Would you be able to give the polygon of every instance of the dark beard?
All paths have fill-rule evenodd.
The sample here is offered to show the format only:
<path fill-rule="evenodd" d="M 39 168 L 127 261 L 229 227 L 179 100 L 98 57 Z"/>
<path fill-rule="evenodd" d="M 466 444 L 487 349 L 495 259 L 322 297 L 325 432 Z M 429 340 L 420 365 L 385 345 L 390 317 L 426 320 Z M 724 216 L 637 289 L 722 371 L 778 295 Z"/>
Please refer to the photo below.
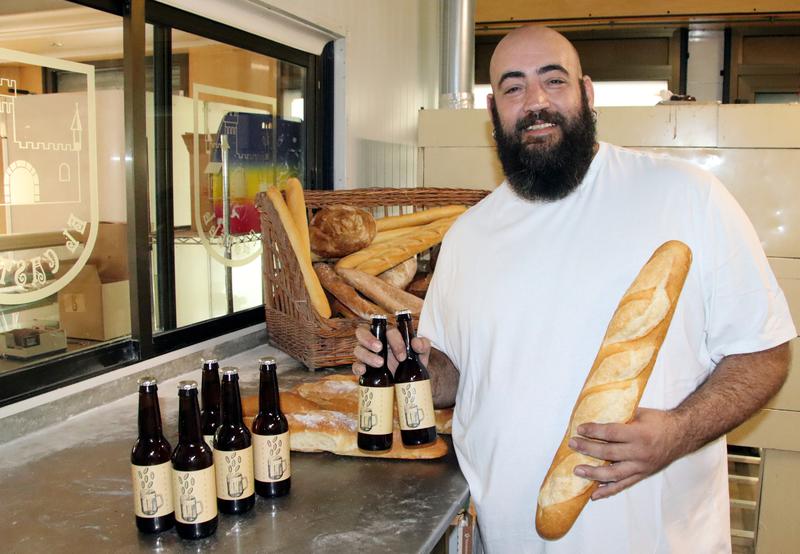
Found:
<path fill-rule="evenodd" d="M 561 114 L 544 111 L 537 114 L 530 114 L 518 122 L 513 134 L 506 134 L 503 130 L 495 104 L 491 109 L 498 155 L 507 179 L 512 189 L 523 199 L 549 202 L 563 199 L 576 189 L 587 172 L 593 158 L 596 132 L 594 118 L 588 103 L 584 85 L 581 81 L 581 111 L 573 121 L 568 120 Z M 537 120 L 556 124 L 562 129 L 562 138 L 553 146 L 523 144 L 520 138 L 522 130 L 533 124 Z"/>

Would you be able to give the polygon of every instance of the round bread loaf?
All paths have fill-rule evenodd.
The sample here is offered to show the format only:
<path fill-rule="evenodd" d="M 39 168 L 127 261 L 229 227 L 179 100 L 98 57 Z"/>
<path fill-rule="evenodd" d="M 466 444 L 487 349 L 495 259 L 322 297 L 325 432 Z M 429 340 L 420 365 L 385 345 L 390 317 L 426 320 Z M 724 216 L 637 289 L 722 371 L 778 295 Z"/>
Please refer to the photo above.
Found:
<path fill-rule="evenodd" d="M 375 221 L 371 214 L 361 209 L 345 205 L 334 205 L 320 209 L 313 217 L 309 225 L 310 245 L 312 252 L 324 258 L 340 258 L 362 249 L 369 245 L 377 233 Z"/>

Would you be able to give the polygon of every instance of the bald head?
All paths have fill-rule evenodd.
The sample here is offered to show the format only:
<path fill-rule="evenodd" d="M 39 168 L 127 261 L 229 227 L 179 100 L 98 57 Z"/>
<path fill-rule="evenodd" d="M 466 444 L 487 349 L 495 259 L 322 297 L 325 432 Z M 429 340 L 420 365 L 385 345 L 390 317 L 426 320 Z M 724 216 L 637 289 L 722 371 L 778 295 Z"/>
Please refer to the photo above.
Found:
<path fill-rule="evenodd" d="M 490 78 L 492 86 L 496 89 L 504 75 L 510 71 L 521 71 L 525 68 L 532 68 L 538 72 L 543 68 L 556 65 L 564 69 L 573 79 L 579 79 L 583 76 L 578 54 L 573 45 L 561 34 L 547 27 L 539 26 L 524 26 L 516 29 L 507 34 L 498 44 L 492 56 L 490 64 Z"/>

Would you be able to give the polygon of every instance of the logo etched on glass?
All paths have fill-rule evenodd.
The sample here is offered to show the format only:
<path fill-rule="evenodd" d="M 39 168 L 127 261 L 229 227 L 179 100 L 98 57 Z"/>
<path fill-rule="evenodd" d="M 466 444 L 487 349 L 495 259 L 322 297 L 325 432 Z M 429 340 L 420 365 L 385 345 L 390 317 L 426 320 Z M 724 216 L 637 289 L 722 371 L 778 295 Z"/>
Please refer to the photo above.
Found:
<path fill-rule="evenodd" d="M 2 179 L 0 206 L 6 216 L 0 233 L 31 245 L 24 249 L 12 246 L 0 252 L 0 304 L 23 304 L 49 297 L 69 284 L 83 268 L 92 252 L 98 232 L 99 214 L 97 182 L 95 73 L 91 65 L 0 48 L 0 172 Z M 4 72 L 15 65 L 45 68 L 85 78 L 85 91 L 30 94 L 20 89 L 15 76 Z"/>

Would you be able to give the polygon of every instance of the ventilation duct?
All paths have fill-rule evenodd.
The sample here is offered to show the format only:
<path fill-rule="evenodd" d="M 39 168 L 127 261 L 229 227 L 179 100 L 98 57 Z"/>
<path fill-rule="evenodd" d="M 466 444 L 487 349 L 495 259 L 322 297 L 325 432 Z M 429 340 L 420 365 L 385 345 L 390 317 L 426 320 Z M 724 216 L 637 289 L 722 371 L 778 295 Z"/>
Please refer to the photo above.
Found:
<path fill-rule="evenodd" d="M 442 16 L 441 20 L 442 30 L 440 90 L 439 108 L 444 109 L 472 109 L 474 102 L 473 96 L 474 74 L 474 34 L 475 0 L 442 0 Z"/>

